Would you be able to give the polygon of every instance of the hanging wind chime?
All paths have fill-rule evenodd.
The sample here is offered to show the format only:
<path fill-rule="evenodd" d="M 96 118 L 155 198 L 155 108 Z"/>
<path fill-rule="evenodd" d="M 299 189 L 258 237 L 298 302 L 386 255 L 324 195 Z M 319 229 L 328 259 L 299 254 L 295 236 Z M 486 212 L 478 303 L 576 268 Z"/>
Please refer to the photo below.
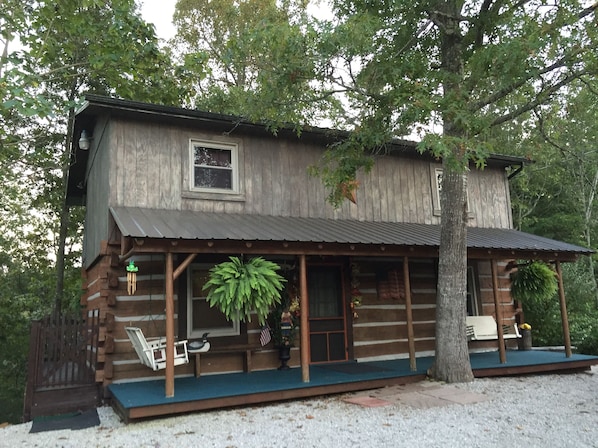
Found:
<path fill-rule="evenodd" d="M 139 268 L 135 265 L 132 259 L 126 267 L 127 273 L 127 290 L 129 295 L 134 294 L 136 290 L 136 286 L 137 278 L 136 280 L 137 273 Z"/>

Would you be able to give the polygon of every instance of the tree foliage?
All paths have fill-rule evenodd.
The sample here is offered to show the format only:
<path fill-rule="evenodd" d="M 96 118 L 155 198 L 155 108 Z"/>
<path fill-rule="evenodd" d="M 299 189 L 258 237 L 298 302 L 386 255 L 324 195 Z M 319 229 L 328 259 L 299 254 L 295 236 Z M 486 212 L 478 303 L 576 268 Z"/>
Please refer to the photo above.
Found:
<path fill-rule="evenodd" d="M 327 91 L 323 94 L 313 85 L 316 66 L 316 38 L 315 29 L 305 26 L 307 2 L 300 0 L 289 0 L 281 2 L 270 0 L 244 0 L 240 1 L 224 0 L 178 0 L 173 21 L 177 27 L 177 34 L 173 43 L 181 58 L 179 75 L 196 90 L 189 105 L 206 110 L 222 113 L 228 113 L 269 124 L 275 129 L 283 123 L 296 125 L 317 123 L 332 110 L 338 110 L 335 99 Z"/>
<path fill-rule="evenodd" d="M 168 54 L 160 49 L 153 28 L 142 20 L 133 0 L 104 0 L 16 2 L 7 0 L 0 12 L 0 42 L 5 50 L 0 60 L 0 164 L 3 192 L 0 202 L 0 249 L 9 262 L 2 264 L 4 279 L 18 279 L 32 286 L 22 294 L 12 281 L 5 282 L 14 288 L 0 291 L 0 312 L 7 321 L 27 325 L 30 314 L 20 312 L 17 303 L 25 309 L 47 310 L 52 307 L 78 309 L 80 293 L 80 256 L 83 210 L 65 207 L 66 175 L 69 166 L 74 112 L 79 105 L 82 93 L 89 92 L 163 104 L 180 104 L 187 88 L 179 86 Z M 23 357 L 27 346 L 25 334 L 19 330 L 14 333 L 16 342 L 10 345 L 15 357 Z M 4 380 L 18 371 L 5 369 L 8 364 L 2 364 L 0 374 Z M 43 288 L 39 284 L 40 277 L 44 279 Z"/>
<path fill-rule="evenodd" d="M 597 115 L 596 101 L 598 94 L 594 83 L 586 82 L 571 84 L 552 106 L 535 111 L 522 127 L 522 131 L 511 135 L 516 143 L 510 146 L 519 154 L 526 154 L 536 161 L 512 181 L 512 197 L 515 225 L 523 230 L 596 249 L 597 227 L 595 218 L 598 204 L 596 197 L 598 174 L 598 153 L 595 148 Z M 563 266 L 564 283 L 567 300 L 572 343 L 581 353 L 598 354 L 598 299 L 596 254 Z M 534 339 L 545 345 L 562 345 L 562 335 L 557 296 L 553 297 L 551 304 L 524 304 L 525 318 L 534 324 Z"/>

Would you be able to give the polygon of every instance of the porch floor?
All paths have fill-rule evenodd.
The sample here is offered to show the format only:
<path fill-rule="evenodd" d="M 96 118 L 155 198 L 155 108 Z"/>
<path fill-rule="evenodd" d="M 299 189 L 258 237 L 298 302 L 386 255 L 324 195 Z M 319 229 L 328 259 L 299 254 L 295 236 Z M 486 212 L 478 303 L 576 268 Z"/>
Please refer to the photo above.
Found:
<path fill-rule="evenodd" d="M 419 357 L 417 361 L 417 370 L 411 372 L 408 359 L 367 362 L 348 362 L 310 366 L 310 383 L 302 382 L 301 368 L 297 367 L 285 371 L 273 370 L 254 371 L 249 373 L 234 373 L 175 378 L 175 397 L 166 398 L 164 379 L 112 384 L 108 387 L 114 408 L 126 422 L 142 418 L 260 403 L 371 389 L 398 384 L 404 384 L 423 380 L 433 361 L 434 357 Z M 505 364 L 500 364 L 498 352 L 471 353 L 470 358 L 474 377 L 501 376 L 579 370 L 598 364 L 598 357 L 574 354 L 568 359 L 563 352 L 534 350 L 528 351 L 508 350 Z"/>

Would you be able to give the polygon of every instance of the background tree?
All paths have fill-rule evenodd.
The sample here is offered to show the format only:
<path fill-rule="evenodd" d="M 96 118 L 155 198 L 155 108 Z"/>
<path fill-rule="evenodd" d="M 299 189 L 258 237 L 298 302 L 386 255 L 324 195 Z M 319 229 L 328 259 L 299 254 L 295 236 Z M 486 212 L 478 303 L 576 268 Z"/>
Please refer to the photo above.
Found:
<path fill-rule="evenodd" d="M 314 124 L 329 116 L 324 113 L 337 109 L 336 99 L 327 92 L 323 95 L 309 83 L 313 80 L 315 33 L 303 25 L 307 19 L 306 10 L 307 0 L 287 0 L 279 3 L 274 0 L 177 0 L 174 17 L 177 33 L 172 43 L 181 59 L 178 75 L 196 91 L 188 105 L 213 112 L 227 113 L 272 124 L 274 128 L 281 123 Z"/>
<path fill-rule="evenodd" d="M 9 62 L 11 69 L 6 71 L 5 80 L 11 86 L 3 104 L 5 111 L 10 110 L 17 116 L 36 116 L 37 133 L 19 123 L 21 132 L 26 128 L 30 135 L 38 135 L 32 152 L 32 142 L 17 138 L 14 144 L 20 148 L 16 152 L 35 175 L 28 178 L 36 183 L 28 186 L 36 192 L 34 208 L 47 218 L 44 223 L 55 237 L 55 258 L 57 270 L 55 305 L 59 312 L 63 297 L 63 275 L 71 212 L 64 202 L 66 172 L 70 162 L 71 131 L 75 108 L 81 95 L 85 91 L 159 103 L 176 104 L 181 93 L 171 75 L 169 59 L 160 52 L 153 29 L 139 18 L 134 1 L 128 0 L 116 0 L 109 2 L 88 0 L 80 2 L 63 1 L 39 2 L 29 11 L 28 27 L 20 30 L 19 37 L 24 49 L 11 55 Z M 73 231 L 82 221 L 79 215 Z"/>
<path fill-rule="evenodd" d="M 527 121 L 526 130 L 515 137 L 518 143 L 511 146 L 520 154 L 526 152 L 535 162 L 514 179 L 512 185 L 512 197 L 515 225 L 522 230 L 596 249 L 597 226 L 595 218 L 598 204 L 596 196 L 598 177 L 598 152 L 596 148 L 596 105 L 597 93 L 590 83 L 573 83 L 554 105 L 536 111 Z M 596 255 L 563 265 L 572 343 L 581 353 L 598 354 L 598 311 L 595 262 Z M 534 326 L 534 339 L 541 345 L 562 345 L 562 334 L 557 297 L 548 303 L 536 303 L 524 304 L 525 318 Z"/>
<path fill-rule="evenodd" d="M 21 43 L 2 57 L 0 88 L 0 159 L 3 190 L 0 229 L 0 252 L 7 257 L 2 262 L 0 297 L 0 326 L 13 324 L 15 332 L 2 332 L 9 339 L 1 349 L 11 349 L 10 363 L 0 364 L 0 384 L 17 386 L 15 391 L 9 386 L 8 395 L 22 399 L 29 320 L 46 312 L 79 308 L 82 209 L 69 209 L 65 204 L 66 176 L 69 166 L 74 112 L 84 92 L 117 96 L 128 99 L 171 105 L 182 103 L 185 90 L 177 82 L 169 56 L 159 48 L 153 29 L 140 18 L 134 0 L 83 0 L 78 2 L 59 0 L 29 3 L 25 7 L 13 2 L 16 9 L 0 12 L 0 37 L 5 41 L 15 35 Z"/>

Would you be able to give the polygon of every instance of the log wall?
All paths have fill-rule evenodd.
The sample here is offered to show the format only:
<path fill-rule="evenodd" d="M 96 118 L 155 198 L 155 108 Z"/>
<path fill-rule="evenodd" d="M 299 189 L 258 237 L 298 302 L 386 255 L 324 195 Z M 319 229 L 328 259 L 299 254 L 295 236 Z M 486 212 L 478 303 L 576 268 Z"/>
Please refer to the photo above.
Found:
<path fill-rule="evenodd" d="M 355 308 L 359 317 L 353 321 L 355 359 L 362 360 L 389 359 L 408 356 L 407 322 L 404 298 L 394 298 L 383 300 L 379 293 L 379 276 L 381 270 L 395 269 L 402 270 L 402 264 L 374 263 L 360 262 L 361 267 L 359 276 L 360 290 L 363 296 L 362 306 Z M 409 259 L 413 323 L 416 354 L 420 356 L 432 355 L 435 347 L 436 302 L 436 288 L 437 276 L 435 259 Z M 478 293 L 484 315 L 495 315 L 494 298 L 490 261 L 479 261 L 474 263 L 477 269 L 479 288 Z M 499 294 L 503 324 L 510 325 L 515 324 L 516 306 L 510 295 L 510 281 L 508 273 L 504 269 L 507 263 L 502 261 L 498 264 L 499 272 Z M 496 342 L 480 343 L 469 344 L 471 348 L 496 348 Z M 516 341 L 507 342 L 516 345 Z"/>
<path fill-rule="evenodd" d="M 137 275 L 137 290 L 132 296 L 127 293 L 125 265 L 114 263 L 114 247 L 103 244 L 103 256 L 87 272 L 85 278 L 86 291 L 81 303 L 91 309 L 99 309 L 101 322 L 96 380 L 106 385 L 117 382 L 164 377 L 164 371 L 154 372 L 140 363 L 125 331 L 125 327 L 131 325 L 140 327 L 148 338 L 165 336 L 164 255 L 142 255 L 135 257 L 135 263 L 139 268 Z M 359 361 L 408 357 L 407 321 L 404 296 L 388 296 L 382 290 L 382 282 L 390 269 L 402 273 L 402 260 L 363 259 L 355 261 L 360 266 L 356 279 L 363 298 L 361 306 L 354 308 L 358 315 L 352 323 L 353 356 Z M 409 264 L 416 356 L 432 355 L 434 350 L 436 311 L 436 260 L 411 258 Z M 473 263 L 476 267 L 481 306 L 484 315 L 494 315 L 494 294 L 490 261 L 479 260 Z M 244 366 L 241 353 L 202 355 L 201 366 L 202 374 L 242 371 Z M 509 291 L 510 279 L 505 269 L 506 261 L 498 264 L 499 300 L 502 305 L 503 324 L 514 324 L 517 310 Z M 277 350 L 270 344 L 252 354 L 252 370 L 275 369 L 279 364 Z M 178 325 L 182 307 L 186 307 L 186 281 L 178 279 L 175 283 L 175 328 L 179 328 L 178 339 L 185 339 L 185 325 Z M 259 349 L 260 326 L 255 318 L 245 326 L 247 343 Z M 189 364 L 175 367 L 175 375 L 194 375 L 194 356 Z M 470 348 L 496 348 L 496 342 L 470 344 Z M 299 347 L 292 351 L 291 366 L 299 366 Z M 226 343 L 225 339 L 211 338 L 212 347 L 223 348 Z M 175 260 L 175 267 L 184 257 Z"/>
<path fill-rule="evenodd" d="M 113 248 L 103 243 L 103 256 L 84 273 L 84 287 L 85 291 L 80 303 L 89 310 L 100 309 L 100 327 L 96 381 L 106 385 L 116 382 L 164 377 L 164 370 L 156 372 L 141 364 L 125 331 L 125 326 L 136 326 L 141 328 L 146 338 L 165 337 L 166 332 L 164 284 L 164 255 L 138 255 L 133 258 L 138 267 L 136 292 L 130 296 L 127 291 L 127 278 L 125 268 L 122 264 L 114 266 Z M 243 359 L 240 353 L 203 356 L 201 364 L 202 374 L 243 371 Z M 269 345 L 253 354 L 252 365 L 255 370 L 275 368 L 279 365 L 278 351 Z M 187 304 L 179 301 L 179 288 L 186 288 L 186 282 L 176 281 L 174 298 L 175 306 L 175 329 L 184 329 L 185 325 L 179 325 L 180 307 Z M 256 318 L 246 326 L 248 344 L 259 347 L 260 328 Z M 189 364 L 175 367 L 175 375 L 194 375 L 194 357 L 190 356 Z M 299 364 L 299 353 L 297 348 L 292 352 L 291 366 Z M 179 340 L 186 339 L 185 331 L 179 330 L 175 335 Z M 211 339 L 212 345 L 219 345 L 218 338 Z M 180 261 L 175 258 L 175 265 Z"/>

